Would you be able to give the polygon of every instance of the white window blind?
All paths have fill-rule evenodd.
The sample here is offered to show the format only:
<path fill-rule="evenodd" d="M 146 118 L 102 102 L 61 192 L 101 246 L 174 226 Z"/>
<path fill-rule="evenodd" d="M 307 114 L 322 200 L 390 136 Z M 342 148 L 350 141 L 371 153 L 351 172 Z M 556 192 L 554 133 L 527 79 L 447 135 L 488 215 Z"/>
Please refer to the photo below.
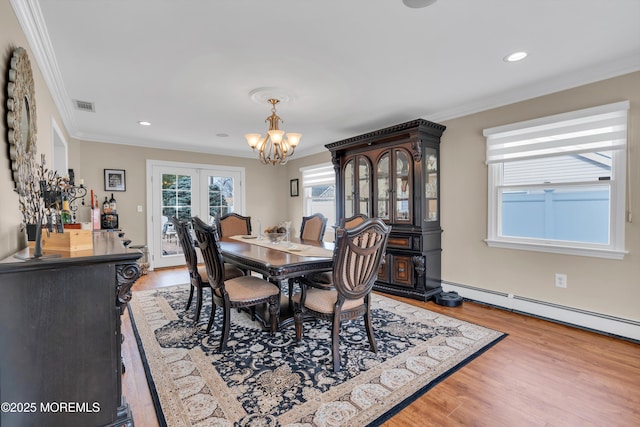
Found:
<path fill-rule="evenodd" d="M 305 216 L 311 215 L 317 213 L 321 213 L 327 218 L 327 222 L 330 226 L 336 223 L 335 184 L 335 172 L 332 163 L 324 163 L 302 168 L 300 170 L 302 177 L 303 212 Z M 327 226 L 327 231 L 324 238 L 325 241 L 331 241 L 334 237 L 333 232 L 333 228 Z"/>
<path fill-rule="evenodd" d="M 329 164 L 325 165 L 310 167 L 301 169 L 302 175 L 302 182 L 303 187 L 310 187 L 324 185 L 333 185 L 335 182 L 335 174 L 333 165 Z"/>
<path fill-rule="evenodd" d="M 601 151 L 621 150 L 626 148 L 627 134 L 627 118 L 629 107 L 629 100 L 615 103 L 497 127 L 485 129 L 483 133 L 487 140 L 486 151 L 486 160 L 487 164 L 553 156 Z"/>

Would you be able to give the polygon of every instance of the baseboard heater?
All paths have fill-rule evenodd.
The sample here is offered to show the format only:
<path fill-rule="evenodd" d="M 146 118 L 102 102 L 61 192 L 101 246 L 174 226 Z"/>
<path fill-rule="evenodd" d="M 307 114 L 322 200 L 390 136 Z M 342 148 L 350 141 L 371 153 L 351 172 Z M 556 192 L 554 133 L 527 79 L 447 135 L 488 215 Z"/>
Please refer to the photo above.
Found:
<path fill-rule="evenodd" d="M 446 281 L 442 281 L 442 287 L 445 292 L 455 291 L 465 299 L 493 306 L 510 311 L 536 317 L 554 322 L 624 339 L 640 343 L 640 322 L 608 315 L 555 304 L 510 294 L 488 290 L 470 286 Z"/>

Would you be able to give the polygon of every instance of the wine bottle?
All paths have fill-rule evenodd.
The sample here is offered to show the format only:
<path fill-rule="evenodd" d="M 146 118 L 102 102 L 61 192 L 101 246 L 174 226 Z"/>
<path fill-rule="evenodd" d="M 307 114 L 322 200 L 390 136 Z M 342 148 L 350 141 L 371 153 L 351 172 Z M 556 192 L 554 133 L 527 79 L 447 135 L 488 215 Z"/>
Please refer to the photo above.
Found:
<path fill-rule="evenodd" d="M 67 196 L 64 196 L 62 204 L 62 209 L 60 213 L 60 218 L 62 223 L 65 224 L 70 224 L 72 221 L 70 209 L 69 201 Z"/>
<path fill-rule="evenodd" d="M 106 195 L 103 204 L 103 212 L 104 214 L 108 214 L 111 213 L 111 210 L 109 201 L 107 197 Z"/>
<path fill-rule="evenodd" d="M 116 201 L 114 197 L 113 193 L 111 193 L 111 197 L 109 201 L 111 212 L 112 214 L 116 214 L 117 212 L 117 208 Z"/>

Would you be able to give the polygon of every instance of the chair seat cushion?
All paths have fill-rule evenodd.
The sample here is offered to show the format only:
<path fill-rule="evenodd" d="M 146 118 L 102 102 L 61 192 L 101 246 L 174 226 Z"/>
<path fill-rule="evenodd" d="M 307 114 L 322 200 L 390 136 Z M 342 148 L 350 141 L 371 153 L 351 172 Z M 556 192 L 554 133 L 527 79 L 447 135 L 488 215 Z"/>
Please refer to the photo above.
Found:
<path fill-rule="evenodd" d="M 278 295 L 280 291 L 279 287 L 263 279 L 253 276 L 243 276 L 228 280 L 225 280 L 225 288 L 229 296 L 230 301 L 238 302 L 243 301 L 250 301 L 258 299 L 266 298 L 273 295 Z"/>
<path fill-rule="evenodd" d="M 312 288 L 308 288 L 306 292 L 305 307 L 314 311 L 327 314 L 333 313 L 335 304 L 337 300 L 338 294 L 336 290 L 327 290 Z M 364 297 L 356 300 L 346 299 L 341 310 L 349 310 L 360 306 L 364 304 Z M 300 294 L 296 294 L 293 298 L 294 302 L 299 304 Z"/>
<path fill-rule="evenodd" d="M 225 274 L 225 280 L 231 279 L 245 275 L 243 271 L 237 267 L 231 264 L 226 263 L 224 264 Z M 198 272 L 203 282 L 208 283 L 208 276 L 205 265 L 198 265 Z"/>

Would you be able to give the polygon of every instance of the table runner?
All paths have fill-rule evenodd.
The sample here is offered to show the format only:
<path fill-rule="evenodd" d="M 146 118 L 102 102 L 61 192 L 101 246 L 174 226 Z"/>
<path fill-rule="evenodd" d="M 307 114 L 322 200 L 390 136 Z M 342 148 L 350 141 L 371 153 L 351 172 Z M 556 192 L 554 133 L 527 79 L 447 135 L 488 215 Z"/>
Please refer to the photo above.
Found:
<path fill-rule="evenodd" d="M 259 239 L 254 236 L 236 235 L 231 237 L 232 239 L 259 246 L 266 247 L 285 252 L 301 256 L 314 257 L 331 258 L 333 255 L 333 251 L 325 248 L 297 243 L 290 243 L 284 242 L 276 243 L 272 243 L 267 240 Z"/>

